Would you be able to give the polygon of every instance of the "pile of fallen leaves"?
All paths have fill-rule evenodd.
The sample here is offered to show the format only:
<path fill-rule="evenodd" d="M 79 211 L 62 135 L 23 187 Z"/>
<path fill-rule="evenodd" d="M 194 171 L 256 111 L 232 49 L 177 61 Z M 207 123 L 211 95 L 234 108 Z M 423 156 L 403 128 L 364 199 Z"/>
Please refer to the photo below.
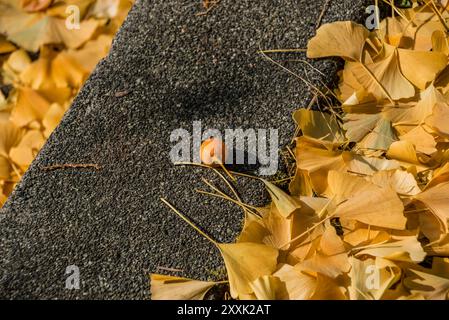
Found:
<path fill-rule="evenodd" d="M 1 207 L 48 137 L 58 124 L 80 88 L 99 60 L 105 56 L 108 52 L 114 35 L 123 21 L 132 4 L 132 0 L 0 0 L 0 168 L 0 207 Z M 80 17 L 78 26 L 76 18 Z"/>
<path fill-rule="evenodd" d="M 321 95 L 321 110 L 301 109 L 293 114 L 299 129 L 295 147 L 296 173 L 290 184 L 289 193 L 269 182 L 264 181 L 272 198 L 272 204 L 264 208 L 255 208 L 241 202 L 236 193 L 231 200 L 243 208 L 245 215 L 243 231 L 235 243 L 226 244 L 218 243 L 203 233 L 167 202 L 162 200 L 213 243 L 221 253 L 227 270 L 230 297 L 234 299 L 448 299 L 449 287 L 449 168 L 449 102 L 448 29 L 449 14 L 443 2 L 421 0 L 408 9 L 392 8 L 393 16 L 383 20 L 378 30 L 370 32 L 364 26 L 350 22 L 339 22 L 323 25 L 309 42 L 307 52 L 309 59 L 336 56 L 345 60 L 338 88 L 331 96 Z M 217 283 L 160 275 L 151 275 L 152 299 L 200 299 Z"/>

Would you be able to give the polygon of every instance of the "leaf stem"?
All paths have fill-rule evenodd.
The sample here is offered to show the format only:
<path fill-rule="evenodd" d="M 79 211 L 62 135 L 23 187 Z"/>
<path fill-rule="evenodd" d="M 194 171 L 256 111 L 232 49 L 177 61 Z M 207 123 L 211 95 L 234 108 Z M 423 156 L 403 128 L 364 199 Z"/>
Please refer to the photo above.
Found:
<path fill-rule="evenodd" d="M 186 222 L 201 235 L 208 240 L 218 248 L 219 248 L 219 246 L 218 242 L 213 239 L 208 235 L 200 229 L 191 221 L 164 198 L 160 198 L 161 201 L 165 204 L 181 218 Z"/>

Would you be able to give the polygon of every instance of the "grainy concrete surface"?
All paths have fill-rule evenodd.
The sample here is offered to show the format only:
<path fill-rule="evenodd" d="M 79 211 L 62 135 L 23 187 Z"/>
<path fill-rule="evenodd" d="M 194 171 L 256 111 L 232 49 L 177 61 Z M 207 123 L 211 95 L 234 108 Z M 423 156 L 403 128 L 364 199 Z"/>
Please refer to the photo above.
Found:
<path fill-rule="evenodd" d="M 293 133 L 292 111 L 308 104 L 310 97 L 308 88 L 299 80 L 257 54 L 258 49 L 304 48 L 315 31 L 315 24 L 325 0 L 244 0 L 232 1 L 222 0 L 216 8 L 204 16 L 195 16 L 201 10 L 200 1 L 138 0 L 118 34 L 109 56 L 98 65 L 59 126 L 47 143 L 0 214 L 0 298 L 53 299 L 144 299 L 149 298 L 148 274 L 162 267 L 182 269 L 180 275 L 202 279 L 215 277 L 222 266 L 222 261 L 216 249 L 161 203 L 159 197 L 166 197 L 200 226 L 219 241 L 232 241 L 240 231 L 242 214 L 239 208 L 226 202 L 196 194 L 194 188 L 205 188 L 200 178 L 205 176 L 217 182 L 213 174 L 194 168 L 174 167 L 169 161 L 170 132 L 177 128 L 191 129 L 193 120 L 201 120 L 204 128 L 279 128 L 281 143 L 287 142 Z M 314 72 L 301 62 L 288 60 L 305 59 L 304 54 L 272 56 L 292 70 L 315 81 L 332 82 L 337 60 L 313 62 L 324 74 Z M 363 0 L 332 1 L 322 22 L 349 19 L 364 19 Z M 245 201 L 257 205 L 264 204 L 268 199 L 263 187 L 253 181 L 239 179 L 238 188 Z M 97 163 L 103 167 L 100 171 L 71 169 L 48 172 L 41 170 L 42 166 L 62 163 Z M 77 265 L 81 273 L 81 287 L 78 291 L 65 289 L 67 265 Z M 116 91 L 128 91 L 127 96 L 115 97 Z"/>

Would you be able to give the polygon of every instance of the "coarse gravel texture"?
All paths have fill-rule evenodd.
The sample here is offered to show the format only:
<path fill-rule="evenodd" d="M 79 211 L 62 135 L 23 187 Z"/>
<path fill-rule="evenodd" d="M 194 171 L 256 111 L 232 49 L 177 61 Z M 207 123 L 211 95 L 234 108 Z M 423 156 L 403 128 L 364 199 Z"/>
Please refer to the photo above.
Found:
<path fill-rule="evenodd" d="M 309 38 L 314 35 L 316 22 L 325 0 L 298 0 L 222 1 L 206 15 L 196 16 L 202 9 L 200 1 L 137 0 L 126 21 L 116 37 L 110 55 L 97 66 L 60 125 L 52 135 L 0 213 L 0 298 L 53 299 L 144 299 L 150 298 L 148 276 L 150 272 L 168 273 L 164 268 L 174 268 L 184 270 L 173 274 L 200 279 L 217 279 L 223 275 L 223 263 L 218 250 L 160 202 L 160 197 L 166 198 L 218 241 L 232 242 L 239 233 L 243 215 L 239 207 L 224 200 L 196 194 L 195 188 L 208 189 L 200 179 L 204 176 L 220 186 L 220 181 L 212 172 L 198 168 L 173 166 L 168 155 L 171 147 L 170 134 L 177 127 L 191 131 L 193 121 L 201 119 L 203 128 L 278 128 L 282 145 L 289 141 L 294 130 L 291 112 L 310 103 L 310 91 L 304 83 L 257 53 L 258 49 L 305 48 Z M 298 60 L 306 58 L 303 53 L 269 55 L 304 78 L 329 83 L 335 80 L 337 60 L 312 62 L 323 74 L 317 72 Z M 365 0 L 334 0 L 324 16 L 323 22 L 351 19 L 362 21 L 365 17 Z M 254 205 L 265 205 L 269 201 L 262 185 L 254 180 L 239 178 L 237 185 L 243 200 Z M 79 266 L 81 283 L 79 291 L 66 289 L 66 268 L 70 265 Z M 42 170 L 43 166 L 66 163 L 95 163 L 101 165 L 101 170 L 86 169 Z"/>

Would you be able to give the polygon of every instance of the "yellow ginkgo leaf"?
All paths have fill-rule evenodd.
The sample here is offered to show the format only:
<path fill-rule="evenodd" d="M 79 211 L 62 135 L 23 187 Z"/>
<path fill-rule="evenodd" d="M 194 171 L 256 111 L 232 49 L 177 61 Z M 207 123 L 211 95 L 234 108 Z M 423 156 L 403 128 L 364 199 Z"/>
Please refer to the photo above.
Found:
<path fill-rule="evenodd" d="M 431 243 L 431 249 L 425 247 L 427 253 L 430 254 L 434 246 L 439 246 L 444 243 L 445 228 L 442 222 L 433 214 L 423 205 L 418 205 L 414 204 L 417 209 L 419 213 L 417 216 L 420 230 L 424 236 L 428 238 Z"/>
<path fill-rule="evenodd" d="M 405 286 L 409 288 L 414 294 L 418 294 L 422 295 L 425 299 L 432 300 L 449 300 L 448 292 L 449 294 L 449 277 L 443 277 L 420 271 L 416 270 L 409 270 L 415 275 L 409 277 L 404 280 Z"/>
<path fill-rule="evenodd" d="M 330 151 L 325 149 L 306 146 L 302 146 L 299 139 L 297 142 L 296 159 L 298 168 L 308 173 L 312 183 L 313 188 L 318 194 L 322 194 L 327 189 L 327 176 L 329 171 L 332 170 L 340 171 L 345 169 L 346 167 L 345 157 L 343 153 L 338 151 Z"/>
<path fill-rule="evenodd" d="M 401 230 L 405 229 L 406 220 L 403 214 L 404 209 L 402 203 L 395 193 L 393 189 L 379 189 L 373 193 L 368 192 L 359 194 L 355 197 L 350 198 L 346 201 L 338 206 L 334 214 L 342 219 L 356 220 L 370 225 L 393 229 Z"/>
<path fill-rule="evenodd" d="M 43 10 L 49 7 L 53 1 L 54 0 L 20 0 L 20 4 L 23 9 L 28 12 L 34 12 Z"/>
<path fill-rule="evenodd" d="M 378 31 L 382 39 L 387 43 L 393 46 L 398 47 L 411 47 L 413 44 L 410 38 L 406 37 L 405 34 L 406 30 L 410 27 L 407 21 L 405 21 L 402 17 L 398 16 L 399 17 L 388 17 L 381 21 L 379 31 Z"/>
<path fill-rule="evenodd" d="M 65 112 L 65 108 L 64 108 L 60 105 L 56 103 L 53 103 L 49 108 L 44 117 L 42 120 L 42 122 L 44 129 L 44 134 L 47 139 L 53 131 L 58 125 L 62 118 Z"/>
<path fill-rule="evenodd" d="M 284 244 L 288 242 L 294 237 L 293 232 L 293 224 L 295 212 L 288 216 L 290 217 L 285 217 L 279 213 L 279 211 L 276 206 L 272 204 L 269 214 L 263 217 L 263 221 L 265 228 L 269 233 L 263 238 L 263 243 L 274 247 L 275 248 L 281 249 Z M 283 249 L 288 249 L 289 247 L 287 246 Z"/>
<path fill-rule="evenodd" d="M 445 163 L 445 164 L 438 168 L 434 170 L 432 178 L 428 183 L 425 188 L 425 190 L 429 189 L 443 182 L 445 182 L 449 181 L 449 163 Z"/>
<path fill-rule="evenodd" d="M 433 110 L 433 114 L 426 120 L 426 124 L 427 123 L 439 134 L 446 137 L 449 137 L 449 125 L 447 119 L 449 119 L 449 104 L 445 103 L 436 103 Z"/>
<path fill-rule="evenodd" d="M 217 244 L 223 257 L 226 267 L 228 275 L 230 287 L 230 294 L 235 299 L 244 294 L 250 294 L 254 292 L 251 286 L 251 283 L 262 276 L 270 275 L 275 271 L 277 263 L 278 251 L 272 247 L 261 244 L 251 243 L 236 243 L 234 244 Z"/>
<path fill-rule="evenodd" d="M 429 155 L 433 154 L 437 151 L 436 146 L 437 144 L 433 135 L 429 133 L 421 126 L 417 126 L 405 134 L 400 136 L 399 139 L 402 141 L 406 141 L 410 143 L 414 144 L 417 152 Z"/>
<path fill-rule="evenodd" d="M 151 300 L 203 300 L 206 294 L 217 282 L 210 282 L 193 280 L 185 278 L 155 274 L 151 274 L 150 278 L 151 292 Z"/>
<path fill-rule="evenodd" d="M 84 69 L 88 73 L 92 72 L 94 68 L 100 60 L 106 56 L 109 51 L 112 41 L 112 36 L 108 35 L 100 35 L 95 40 L 91 40 L 84 44 L 81 48 L 75 49 L 69 49 L 65 52 L 70 59 L 74 61 Z M 55 66 L 52 67 L 55 68 Z"/>
<path fill-rule="evenodd" d="M 433 112 L 434 106 L 438 103 L 445 103 L 446 99 L 440 91 L 433 85 L 429 85 L 426 90 L 420 92 L 420 97 L 419 101 L 402 107 L 396 106 L 388 109 L 384 112 L 388 113 L 388 116 L 397 128 L 400 125 L 418 125 L 423 124 L 426 120 Z"/>
<path fill-rule="evenodd" d="M 2 35 L 0 35 L 0 54 L 4 54 L 12 52 L 16 50 L 16 48 L 13 44 L 6 40 L 4 36 Z"/>
<path fill-rule="evenodd" d="M 362 63 L 369 64 L 374 62 L 377 61 L 383 57 L 384 57 L 384 50 L 383 50 L 385 42 L 378 38 L 378 34 L 374 33 L 370 33 L 370 35 L 368 39 L 367 37 L 366 43 L 362 57 Z"/>
<path fill-rule="evenodd" d="M 340 79 L 337 94 L 338 99 L 342 102 L 346 102 L 358 92 L 367 92 L 354 76 L 349 67 L 345 67 L 342 71 L 339 72 L 339 77 Z M 357 99 L 352 101 L 352 103 L 357 103 Z M 345 66 L 350 65 L 346 61 Z"/>
<path fill-rule="evenodd" d="M 418 294 L 413 294 L 404 286 L 402 282 L 401 282 L 394 286 L 394 287 L 387 290 L 384 294 L 382 298 L 382 300 L 425 300 L 425 299 L 422 295 Z"/>
<path fill-rule="evenodd" d="M 371 228 L 361 227 L 356 228 L 356 229 L 345 232 L 344 237 L 344 241 L 352 246 L 360 246 L 364 244 L 366 244 L 365 245 L 370 243 L 379 235 L 380 231 L 376 230 L 372 230 Z"/>
<path fill-rule="evenodd" d="M 391 170 L 397 169 L 401 166 L 397 161 L 374 157 L 362 156 L 355 154 L 351 153 L 351 159 L 347 162 L 347 166 L 348 172 L 364 175 L 371 175 L 378 171 L 387 170 Z"/>
<path fill-rule="evenodd" d="M 338 205 L 333 214 L 343 219 L 355 220 L 370 225 L 387 228 L 401 230 L 405 229 L 406 219 L 403 214 L 404 207 L 401 201 L 392 188 L 381 188 L 370 182 L 362 178 L 345 173 L 334 171 L 330 171 L 328 178 L 328 182 L 329 188 L 325 191 L 329 198 L 331 196 Z"/>
<path fill-rule="evenodd" d="M 369 180 L 381 188 L 387 188 L 395 190 L 395 192 L 401 195 L 407 195 L 412 196 L 417 194 L 421 192 L 421 191 L 415 178 L 411 173 L 401 170 L 391 170 L 387 171 L 380 171 L 374 174 Z"/>
<path fill-rule="evenodd" d="M 365 41 L 369 35 L 369 31 L 361 25 L 348 21 L 343 22 L 336 22 L 329 24 L 325 24 L 318 29 L 316 36 L 311 39 L 308 44 L 307 53 L 307 58 L 316 58 L 334 56 L 342 57 L 348 60 L 356 61 L 360 61 Z"/>
<path fill-rule="evenodd" d="M 309 239 L 304 239 L 306 244 L 311 242 L 312 245 L 308 248 L 304 245 L 301 245 L 291 252 L 291 256 L 298 257 L 299 250 L 306 249 L 304 256 L 298 259 L 300 263 L 299 263 L 294 267 L 300 271 L 304 271 L 315 274 L 320 273 L 331 277 L 335 277 L 339 274 L 348 270 L 347 257 L 345 246 L 341 239 L 337 235 L 334 227 L 329 225 L 325 228 L 322 227 L 314 229 L 312 233 L 310 233 Z M 309 227 L 314 224 L 308 223 Z"/>
<path fill-rule="evenodd" d="M 320 252 L 316 252 L 313 256 L 303 261 L 299 264 L 294 267 L 300 271 L 304 271 L 322 274 L 331 278 L 335 278 L 342 274 L 350 271 L 350 266 L 347 253 L 334 254 L 329 256 L 324 254 Z"/>
<path fill-rule="evenodd" d="M 343 289 L 341 285 L 339 285 L 335 279 L 318 273 L 317 276 L 317 282 L 316 289 L 310 300 L 347 300 L 347 298 L 344 294 L 342 290 Z"/>
<path fill-rule="evenodd" d="M 327 226 L 320 240 L 320 249 L 322 253 L 329 256 L 339 254 L 345 252 L 346 250 L 344 243 L 338 235 L 334 227 L 329 225 L 330 226 Z"/>
<path fill-rule="evenodd" d="M 436 31 L 441 32 L 445 32 L 446 28 L 437 17 L 434 13 L 433 18 L 437 18 L 437 20 L 428 19 L 420 20 L 413 20 L 417 27 L 413 27 L 409 26 L 406 30 L 406 36 L 410 39 L 414 39 L 413 48 L 409 48 L 411 49 L 421 51 L 430 51 L 433 47 L 433 43 L 432 36 Z"/>
<path fill-rule="evenodd" d="M 390 48 L 387 50 L 388 54 L 383 60 L 370 64 L 364 65 L 358 62 L 347 64 L 354 76 L 367 92 L 369 92 L 375 96 L 378 100 L 389 99 L 398 100 L 413 97 L 415 94 L 415 89 L 414 87 L 401 72 L 397 49 Z"/>
<path fill-rule="evenodd" d="M 246 242 L 263 243 L 264 238 L 269 235 L 269 231 L 265 227 L 263 222 L 261 218 L 249 212 L 246 212 L 245 215 L 244 225 L 240 234 L 237 239 L 237 242 Z"/>
<path fill-rule="evenodd" d="M 47 113 L 50 106 L 49 102 L 46 100 L 35 91 L 28 88 L 23 87 L 19 88 L 17 102 L 13 109 L 11 113 L 11 121 L 20 127 L 26 126 L 32 122 L 37 120 L 40 121 L 44 118 L 45 114 Z"/>
<path fill-rule="evenodd" d="M 401 70 L 404 76 L 413 84 L 421 90 L 425 89 L 427 84 L 433 81 L 436 77 L 447 65 L 447 57 L 444 53 L 436 52 L 415 51 L 415 50 L 398 49 L 398 52 Z"/>
<path fill-rule="evenodd" d="M 40 53 L 40 58 L 30 64 L 21 72 L 19 77 L 21 82 L 26 85 L 31 87 L 33 89 L 39 89 L 54 88 L 55 86 L 54 82 L 51 76 L 51 63 L 54 58 L 57 54 L 56 52 L 44 46 Z"/>
<path fill-rule="evenodd" d="M 289 190 L 291 194 L 291 195 L 296 196 L 312 196 L 313 194 L 313 188 L 311 180 L 309 176 L 306 171 L 299 168 L 297 168 L 295 172 L 295 176 L 294 177 L 291 181 L 289 185 Z"/>
<path fill-rule="evenodd" d="M 295 111 L 293 115 L 294 120 L 302 131 L 303 135 L 322 140 L 333 142 L 344 142 L 344 135 L 340 132 L 340 128 L 338 123 L 336 117 L 322 112 L 304 109 L 300 109 Z"/>
<path fill-rule="evenodd" d="M 8 58 L 5 62 L 2 67 L 3 71 L 3 75 L 5 83 L 12 84 L 19 81 L 19 75 L 31 64 L 31 60 L 25 50 L 19 49 L 10 54 Z"/>
<path fill-rule="evenodd" d="M 4 194 L 3 193 L 1 189 L 0 192 L 0 207 L 2 207 L 5 203 L 7 199 L 7 196 Z"/>
<path fill-rule="evenodd" d="M 303 142 L 302 137 L 297 140 L 296 156 L 297 168 L 305 172 L 310 180 L 314 191 L 318 194 L 323 194 L 327 187 L 327 180 L 328 172 L 332 170 L 344 172 L 349 171 L 364 175 L 370 175 L 379 170 L 390 170 L 399 168 L 399 164 L 397 161 L 363 156 L 349 152 L 332 151 L 319 147 L 311 146 Z"/>
<path fill-rule="evenodd" d="M 448 41 L 447 36 L 444 31 L 440 30 L 435 30 L 432 34 L 431 40 L 432 42 L 432 48 L 434 52 L 440 52 L 446 55 L 449 55 L 449 45 Z"/>
<path fill-rule="evenodd" d="M 426 256 L 426 254 L 422 247 L 420 243 L 415 236 L 406 236 L 402 237 L 393 237 L 391 242 L 370 245 L 360 248 L 356 249 L 363 249 L 355 254 L 356 256 L 369 255 L 374 257 L 378 257 L 390 260 L 397 261 L 413 262 L 418 263 L 423 261 Z"/>
<path fill-rule="evenodd" d="M 291 265 L 296 265 L 308 259 L 313 257 L 316 251 L 318 250 L 321 236 L 324 231 L 323 225 L 319 225 L 311 231 L 308 231 L 303 237 L 301 242 L 292 246 L 289 251 L 287 257 L 286 262 Z M 313 225 L 311 221 L 307 221 L 304 225 L 305 228 L 309 227 Z"/>
<path fill-rule="evenodd" d="M 351 269 L 349 276 L 351 280 L 351 283 L 348 289 L 349 296 L 351 300 L 380 300 L 384 295 L 387 289 L 388 289 L 400 278 L 401 272 L 399 267 L 392 262 L 381 258 L 360 260 L 354 257 L 350 258 Z"/>
<path fill-rule="evenodd" d="M 109 49 L 112 39 L 110 36 L 102 35 L 100 37 L 87 43 L 81 49 L 71 49 L 60 52 L 50 49 L 52 48 L 45 47 L 41 50 L 39 59 L 27 66 L 20 75 L 20 80 L 26 85 L 34 89 L 44 90 L 48 91 L 55 90 L 61 91 L 61 89 L 74 88 L 79 88 L 85 79 L 90 73 L 96 65 L 100 59 L 106 55 Z"/>
<path fill-rule="evenodd" d="M 87 18 L 86 14 L 90 8 L 94 3 L 99 0 L 57 0 L 51 7 L 47 9 L 46 14 L 52 16 L 56 17 L 65 18 L 69 17 L 73 12 L 72 10 L 68 10 L 69 6 L 75 6 L 79 11 L 80 18 Z"/>
<path fill-rule="evenodd" d="M 31 130 L 26 132 L 19 144 L 15 147 L 11 148 L 10 153 L 10 158 L 25 170 L 29 166 L 36 156 L 39 151 L 45 143 L 45 139 L 40 130 Z"/>
<path fill-rule="evenodd" d="M 48 88 L 36 90 L 38 94 L 51 103 L 57 103 L 61 105 L 68 104 L 70 104 L 71 100 L 73 97 L 74 90 L 70 88 L 67 87 L 63 88 L 58 88 L 54 87 L 52 88 Z"/>
<path fill-rule="evenodd" d="M 432 272 L 436 274 L 444 277 L 449 278 L 449 258 L 445 257 L 436 257 L 433 259 L 432 268 Z"/>
<path fill-rule="evenodd" d="M 396 135 L 389 120 L 384 117 L 382 113 L 377 114 L 346 114 L 344 128 L 346 131 L 346 136 L 350 141 L 359 142 L 358 147 L 363 149 L 374 150 L 382 150 L 386 151 L 389 147 L 396 139 Z"/>
<path fill-rule="evenodd" d="M 394 159 L 406 163 L 411 164 L 420 165 L 421 163 L 418 158 L 416 148 L 411 142 L 407 141 L 397 141 L 392 143 L 389 148 L 387 154 L 387 158 Z"/>
<path fill-rule="evenodd" d="M 16 9 L 7 5 L 0 3 L 0 32 L 6 35 L 7 39 L 17 44 L 24 49 L 35 52 L 38 51 L 39 47 L 45 44 L 63 44 L 70 48 L 77 48 L 91 38 L 96 30 L 101 25 L 99 21 L 94 19 L 84 20 L 79 23 L 79 28 L 67 28 L 65 19 L 47 15 L 41 12 L 31 13 L 27 13 Z"/>
<path fill-rule="evenodd" d="M 259 278 L 255 280 L 250 284 L 255 296 L 256 296 L 257 300 L 276 300 L 277 294 L 282 286 L 282 282 L 279 278 L 270 275 L 266 275 Z"/>
<path fill-rule="evenodd" d="M 56 58 L 52 61 L 51 70 L 52 77 L 57 87 L 64 87 L 68 86 L 78 88 L 100 60 L 105 57 L 110 47 L 112 41 L 112 37 L 106 35 L 102 35 L 96 39 L 88 42 L 82 48 L 74 50 L 69 50 L 62 52 L 56 56 Z"/>
<path fill-rule="evenodd" d="M 10 150 L 18 145 L 22 137 L 22 131 L 16 126 L 12 123 L 8 121 L 0 121 L 0 180 L 5 179 L 9 179 L 11 170 L 11 161 L 9 157 Z"/>
<path fill-rule="evenodd" d="M 278 299 L 287 300 L 307 300 L 312 296 L 316 289 L 316 285 L 317 283 L 316 278 L 297 270 L 292 266 L 287 264 L 283 264 L 273 275 L 279 278 L 283 282 L 285 286 L 285 290 L 284 290 L 278 294 Z"/>
<path fill-rule="evenodd" d="M 378 104 L 378 103 L 374 96 L 367 92 L 362 87 L 356 91 L 343 102 L 342 107 L 345 112 L 349 114 L 351 113 L 374 114 L 378 113 L 382 110 L 383 106 Z"/>
<path fill-rule="evenodd" d="M 301 209 L 292 216 L 292 227 L 290 233 L 290 240 L 285 237 L 284 245 L 279 248 L 292 250 L 295 253 L 289 252 L 301 260 L 306 257 L 308 253 L 313 247 L 303 246 L 303 243 L 307 244 L 311 241 L 318 240 L 325 230 L 322 225 L 310 232 L 310 228 L 320 222 L 327 213 L 327 211 L 332 204 L 327 198 L 309 197 L 303 197 L 302 200 L 303 205 Z M 304 254 L 302 257 L 297 257 L 300 252 Z M 291 245 L 286 247 L 285 243 L 289 243 Z"/>
<path fill-rule="evenodd" d="M 63 52 L 54 59 L 52 63 L 51 75 L 56 87 L 66 87 L 79 88 L 84 81 L 88 74 L 88 72 L 84 69 L 82 65 L 75 60 L 67 53 Z"/>
<path fill-rule="evenodd" d="M 277 208 L 279 213 L 282 217 L 287 218 L 295 211 L 301 207 L 301 203 L 298 197 L 288 195 L 288 194 L 270 182 L 262 179 L 273 201 Z"/>
<path fill-rule="evenodd" d="M 446 234 L 449 230 L 448 226 L 449 212 L 449 196 L 448 198 L 449 190 L 449 182 L 445 182 L 436 185 L 415 196 L 414 199 L 422 203 L 427 206 L 436 217 L 440 220 L 444 227 Z"/>
<path fill-rule="evenodd" d="M 374 193 L 378 188 L 377 186 L 371 183 L 365 179 L 354 175 L 333 170 L 328 173 L 328 187 L 325 193 L 328 198 L 333 198 L 336 203 L 341 203 L 351 197 L 355 196 L 359 193 L 367 192 L 369 191 Z"/>
<path fill-rule="evenodd" d="M 369 134 L 364 137 L 364 139 L 357 144 L 357 148 L 373 151 L 386 151 L 390 146 L 393 142 L 397 140 L 396 135 L 391 122 L 387 119 L 381 117 L 374 128 Z"/>
<path fill-rule="evenodd" d="M 380 113 L 376 114 L 370 114 L 357 113 L 353 114 L 346 114 L 344 118 L 345 123 L 344 123 L 343 127 L 346 131 L 346 136 L 350 141 L 355 142 L 359 142 L 368 134 L 373 130 L 379 120 L 382 116 Z"/>
<path fill-rule="evenodd" d="M 92 6 L 89 10 L 88 14 L 89 16 L 93 16 L 99 18 L 103 18 L 110 19 L 116 17 L 120 12 L 121 7 L 123 0 L 96 0 Z"/>

